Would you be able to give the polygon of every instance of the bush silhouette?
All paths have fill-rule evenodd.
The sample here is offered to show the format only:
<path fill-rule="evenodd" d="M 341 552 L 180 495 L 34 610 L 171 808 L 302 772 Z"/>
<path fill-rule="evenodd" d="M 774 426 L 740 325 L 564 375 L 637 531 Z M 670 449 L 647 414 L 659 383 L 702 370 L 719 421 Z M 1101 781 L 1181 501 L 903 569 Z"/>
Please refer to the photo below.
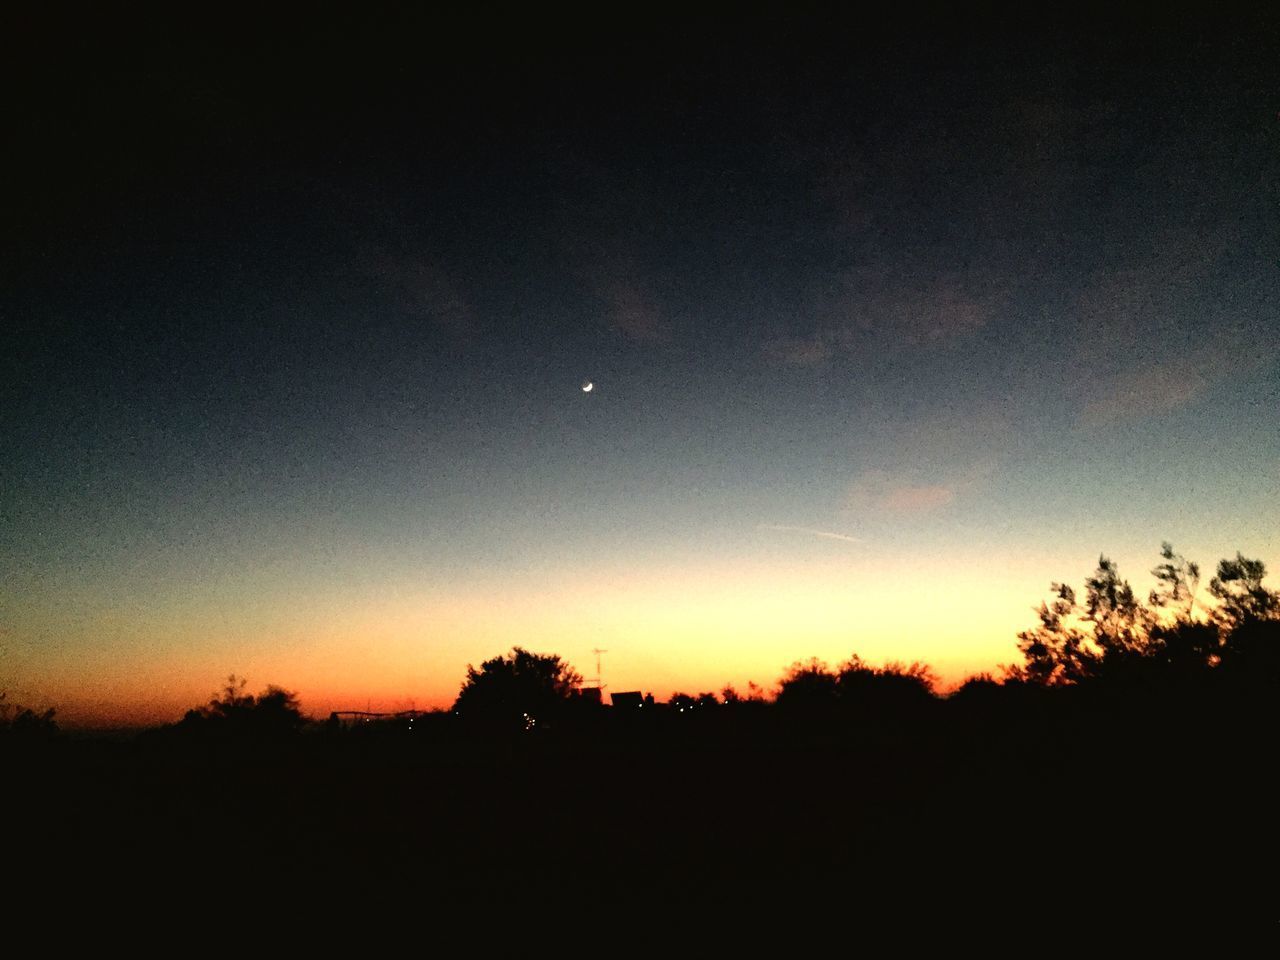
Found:
<path fill-rule="evenodd" d="M 855 654 L 841 667 L 837 676 L 839 701 L 844 711 L 857 713 L 865 717 L 874 716 L 899 718 L 910 713 L 927 709 L 935 702 L 934 692 L 935 678 L 929 666 L 917 662 L 906 666 L 896 663 L 890 663 L 881 668 L 870 667 Z"/>
<path fill-rule="evenodd" d="M 775 703 L 783 709 L 809 712 L 817 710 L 829 710 L 835 706 L 839 692 L 839 677 L 824 662 L 812 657 L 809 661 L 792 663 L 780 683 Z"/>
<path fill-rule="evenodd" d="M 277 738 L 297 733 L 307 721 L 300 711 L 296 693 L 269 684 L 257 697 L 245 693 L 246 681 L 231 674 L 223 688 L 214 695 L 207 706 L 188 711 L 178 728 L 183 731 L 223 737 L 252 738 Z"/>
<path fill-rule="evenodd" d="M 58 733 L 58 726 L 54 720 L 55 710 L 51 708 L 40 712 L 24 706 L 8 702 L 6 692 L 0 691 L 0 740 L 19 742 L 30 742 L 50 739 Z"/>

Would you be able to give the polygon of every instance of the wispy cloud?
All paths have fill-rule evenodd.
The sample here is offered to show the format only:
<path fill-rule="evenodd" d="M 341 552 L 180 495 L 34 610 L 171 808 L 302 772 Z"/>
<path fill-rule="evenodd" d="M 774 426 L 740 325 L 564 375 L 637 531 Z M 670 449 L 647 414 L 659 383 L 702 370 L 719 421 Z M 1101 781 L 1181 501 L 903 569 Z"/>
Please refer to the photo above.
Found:
<path fill-rule="evenodd" d="M 1074 328 L 1072 367 L 1079 372 L 1070 386 L 1080 410 L 1079 425 L 1089 427 L 1131 422 L 1163 416 L 1200 401 L 1218 385 L 1280 357 L 1272 331 L 1274 312 L 1267 296 L 1274 285 L 1266 282 L 1242 283 L 1229 297 L 1212 295 L 1219 266 L 1237 260 L 1237 250 L 1248 245 L 1236 224 L 1217 224 L 1203 230 L 1168 225 L 1153 227 L 1143 248 L 1123 262 L 1093 271 L 1077 292 L 1065 318 Z"/>
<path fill-rule="evenodd" d="M 814 294 L 803 310 L 816 318 L 812 330 L 798 335 L 785 334 L 763 339 L 760 349 L 767 359 L 787 367 L 821 367 L 829 363 L 860 356 L 879 356 L 904 350 L 931 348 L 970 336 L 996 320 L 1008 296 L 1008 284 L 996 277 L 963 270 L 942 270 L 926 264 L 910 269 L 879 265 L 846 271 L 834 277 L 826 290 Z"/>
<path fill-rule="evenodd" d="M 888 511 L 909 513 L 926 512 L 947 505 L 955 499 L 955 492 L 945 485 L 901 486 L 888 491 L 882 498 L 882 506 Z"/>
<path fill-rule="evenodd" d="M 668 340 L 670 333 L 667 321 L 656 305 L 651 291 L 623 270 L 617 270 L 614 275 L 596 283 L 596 293 L 604 301 L 609 325 L 632 342 L 651 343 Z"/>
<path fill-rule="evenodd" d="M 764 352 L 770 359 L 782 364 L 795 367 L 813 367 L 820 366 L 830 359 L 833 351 L 831 345 L 823 335 L 817 334 L 806 338 L 780 338 L 767 342 L 764 347 Z"/>
<path fill-rule="evenodd" d="M 362 272 L 377 283 L 386 297 L 406 315 L 426 322 L 455 335 L 464 335 L 470 332 L 475 322 L 473 311 L 450 276 L 428 255 L 397 252 L 371 248 L 362 253 L 360 264 Z"/>
<path fill-rule="evenodd" d="M 829 539 L 852 543 L 866 543 L 865 539 L 835 532 L 800 526 L 773 524 L 759 524 L 757 529 L 780 532 L 799 533 Z"/>
<path fill-rule="evenodd" d="M 1138 420 L 1171 412 L 1195 400 L 1209 385 L 1208 377 L 1184 362 L 1157 366 L 1128 374 L 1099 389 L 1098 394 L 1086 404 L 1081 415 L 1081 422 L 1087 426 L 1118 422 Z"/>
<path fill-rule="evenodd" d="M 921 483 L 909 477 L 878 470 L 867 470 L 858 475 L 850 485 L 845 508 L 857 514 L 923 514 L 947 506 L 955 500 L 955 491 L 951 485 L 936 483 Z"/>
<path fill-rule="evenodd" d="M 848 349 L 855 350 L 875 344 L 919 347 L 964 337 L 986 326 L 996 314 L 1006 295 L 1002 283 L 989 276 L 963 271 L 936 271 L 923 266 L 913 270 L 889 270 L 884 267 L 851 271 L 843 278 L 844 293 L 833 307 L 842 343 Z"/>
<path fill-rule="evenodd" d="M 1144 365 L 1132 364 L 1107 378 L 1098 377 L 1088 383 L 1089 395 L 1085 398 L 1079 420 L 1081 426 L 1088 427 L 1141 420 L 1171 413 L 1199 400 L 1219 384 L 1275 361 L 1277 349 L 1263 337 L 1251 345 L 1233 343 L 1225 335 L 1220 343 L 1187 352 L 1187 356 L 1150 362 Z"/>

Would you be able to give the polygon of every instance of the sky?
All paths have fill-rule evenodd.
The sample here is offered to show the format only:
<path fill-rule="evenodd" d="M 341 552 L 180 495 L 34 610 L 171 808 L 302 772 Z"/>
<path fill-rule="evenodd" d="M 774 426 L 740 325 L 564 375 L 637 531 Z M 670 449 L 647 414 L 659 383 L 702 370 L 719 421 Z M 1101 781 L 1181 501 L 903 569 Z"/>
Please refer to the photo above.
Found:
<path fill-rule="evenodd" d="M 829 23 L 780 15 L 733 23 L 648 13 L 617 21 L 553 18 L 463 24 L 425 13 L 340 21 L 177 24 L 101 11 L 71 25 L 7 13 L 5 203 L 0 277 L 0 681 L 13 699 L 55 707 L 69 725 L 159 723 L 205 701 L 229 672 L 298 691 L 305 711 L 447 707 L 473 664 L 518 646 L 559 654 L 591 678 L 600 648 L 607 690 L 694 691 L 773 684 L 794 660 L 928 661 L 947 683 L 1017 660 L 1015 641 L 1053 581 L 1081 582 L 1105 552 L 1143 593 L 1163 539 L 1207 568 L 1237 552 L 1280 564 L 1280 72 L 1272 56 L 1280 18 L 1218 19 L 946 14 L 922 6 L 886 22 Z"/>

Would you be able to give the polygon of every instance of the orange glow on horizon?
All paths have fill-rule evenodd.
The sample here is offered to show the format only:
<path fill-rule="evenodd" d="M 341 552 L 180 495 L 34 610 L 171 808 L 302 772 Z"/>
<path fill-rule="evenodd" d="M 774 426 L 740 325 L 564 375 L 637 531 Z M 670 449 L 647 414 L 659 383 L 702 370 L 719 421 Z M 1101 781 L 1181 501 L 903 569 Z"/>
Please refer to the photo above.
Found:
<path fill-rule="evenodd" d="M 916 564 L 879 562 L 872 577 L 864 564 L 742 562 L 728 565 L 656 568 L 639 573 L 608 570 L 585 576 L 575 571 L 496 586 L 473 584 L 464 589 L 380 589 L 263 617 L 232 618 L 223 611 L 188 612 L 149 628 L 165 635 L 131 636 L 129 657 L 61 658 L 50 665 L 45 695 L 67 725 L 130 725 L 178 720 L 187 709 L 205 703 L 229 672 L 246 677 L 253 692 L 273 683 L 298 692 L 305 712 L 320 718 L 337 709 L 397 710 L 447 708 L 458 692 L 468 663 L 478 664 L 515 646 L 560 655 L 590 680 L 594 674 L 593 647 L 607 648 L 602 672 L 607 691 L 640 690 L 665 700 L 672 692 L 719 692 L 728 684 L 745 693 L 749 680 L 771 692 L 789 664 L 815 656 L 835 666 L 855 652 L 871 663 L 925 661 L 945 686 L 1014 658 L 1013 635 L 1028 623 L 1028 590 L 975 572 L 942 578 Z"/>

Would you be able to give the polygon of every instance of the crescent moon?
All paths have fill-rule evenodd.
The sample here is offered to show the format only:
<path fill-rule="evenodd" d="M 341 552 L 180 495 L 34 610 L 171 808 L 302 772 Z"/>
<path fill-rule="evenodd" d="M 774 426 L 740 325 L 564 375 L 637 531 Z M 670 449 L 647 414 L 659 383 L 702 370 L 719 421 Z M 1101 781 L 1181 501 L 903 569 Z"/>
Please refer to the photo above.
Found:
<path fill-rule="evenodd" d="M 591 392 L 594 388 L 594 384 L 590 381 L 585 381 L 582 386 L 582 391 L 586 393 Z"/>

